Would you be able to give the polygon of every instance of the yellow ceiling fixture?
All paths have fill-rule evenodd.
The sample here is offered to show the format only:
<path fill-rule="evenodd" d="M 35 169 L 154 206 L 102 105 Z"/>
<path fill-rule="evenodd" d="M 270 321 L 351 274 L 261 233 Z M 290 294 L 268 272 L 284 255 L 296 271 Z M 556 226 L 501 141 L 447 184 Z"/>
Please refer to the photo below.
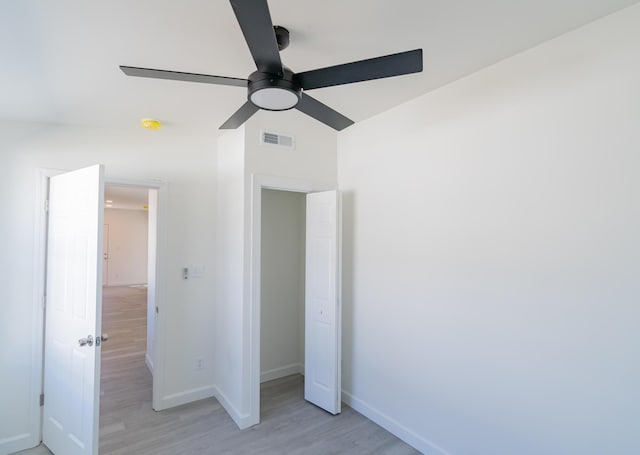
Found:
<path fill-rule="evenodd" d="M 161 123 L 157 120 L 151 119 L 142 119 L 141 122 L 142 127 L 149 130 L 158 130 L 162 127 Z"/>

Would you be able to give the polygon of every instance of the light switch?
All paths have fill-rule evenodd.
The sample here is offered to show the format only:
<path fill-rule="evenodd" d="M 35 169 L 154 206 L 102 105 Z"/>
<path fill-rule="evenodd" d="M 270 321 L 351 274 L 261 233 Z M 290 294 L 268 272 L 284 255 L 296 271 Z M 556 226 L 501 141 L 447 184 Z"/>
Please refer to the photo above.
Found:
<path fill-rule="evenodd" d="M 184 280 L 191 278 L 200 278 L 204 276 L 205 266 L 203 265 L 190 265 L 192 266 L 182 268 L 182 275 Z"/>
<path fill-rule="evenodd" d="M 200 278 L 204 276 L 205 266 L 203 265 L 194 265 L 189 268 L 191 277 L 196 277 Z"/>

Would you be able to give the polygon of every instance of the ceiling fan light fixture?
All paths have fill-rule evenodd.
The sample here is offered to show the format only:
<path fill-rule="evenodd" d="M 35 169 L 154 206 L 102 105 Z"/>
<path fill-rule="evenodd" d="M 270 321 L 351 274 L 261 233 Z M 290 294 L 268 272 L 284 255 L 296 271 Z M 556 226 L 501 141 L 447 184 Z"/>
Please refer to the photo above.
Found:
<path fill-rule="evenodd" d="M 251 74 L 248 83 L 248 100 L 255 106 L 261 109 L 273 111 L 284 111 L 296 107 L 300 101 L 301 97 L 302 89 L 298 81 L 294 78 L 294 74 L 287 68 L 283 66 L 282 75 L 277 75 L 258 71 Z"/>
<path fill-rule="evenodd" d="M 299 101 L 299 95 L 294 91 L 278 87 L 267 87 L 253 92 L 249 96 L 250 101 L 259 108 L 272 111 L 281 111 L 290 109 L 296 106 Z"/>

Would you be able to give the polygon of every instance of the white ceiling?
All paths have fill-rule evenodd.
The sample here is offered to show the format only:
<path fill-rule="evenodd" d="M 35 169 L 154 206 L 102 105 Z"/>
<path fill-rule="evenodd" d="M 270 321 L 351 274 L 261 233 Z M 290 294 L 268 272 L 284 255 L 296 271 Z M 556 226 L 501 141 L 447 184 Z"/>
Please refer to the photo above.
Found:
<path fill-rule="evenodd" d="M 143 117 L 158 118 L 168 129 L 213 132 L 247 99 L 245 88 L 128 77 L 120 72 L 118 64 L 246 78 L 255 68 L 231 8 L 227 0 L 186 0 L 182 1 L 132 0 L 91 1 L 81 0 L 0 0 L 0 118 L 28 121 L 135 128 Z M 633 0 L 329 0 L 269 0 L 273 23 L 287 27 L 291 33 L 291 46 L 282 53 L 283 62 L 296 72 L 418 48 L 424 48 L 424 73 L 317 90 L 309 93 L 357 122 L 600 17 L 637 2 Z"/>

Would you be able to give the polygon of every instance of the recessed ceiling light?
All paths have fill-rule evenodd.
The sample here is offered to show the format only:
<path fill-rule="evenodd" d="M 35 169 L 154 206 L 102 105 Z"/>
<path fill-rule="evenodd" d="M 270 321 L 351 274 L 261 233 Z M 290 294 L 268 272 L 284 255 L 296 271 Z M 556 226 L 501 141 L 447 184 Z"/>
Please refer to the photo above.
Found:
<path fill-rule="evenodd" d="M 162 127 L 161 123 L 157 120 L 151 119 L 142 119 L 141 122 L 142 127 L 146 129 L 153 130 L 158 130 Z"/>
<path fill-rule="evenodd" d="M 106 203 L 105 207 L 109 208 L 114 206 L 111 204 L 107 204 Z"/>
<path fill-rule="evenodd" d="M 106 203 L 111 203 L 114 201 L 110 200 L 106 200 Z"/>

